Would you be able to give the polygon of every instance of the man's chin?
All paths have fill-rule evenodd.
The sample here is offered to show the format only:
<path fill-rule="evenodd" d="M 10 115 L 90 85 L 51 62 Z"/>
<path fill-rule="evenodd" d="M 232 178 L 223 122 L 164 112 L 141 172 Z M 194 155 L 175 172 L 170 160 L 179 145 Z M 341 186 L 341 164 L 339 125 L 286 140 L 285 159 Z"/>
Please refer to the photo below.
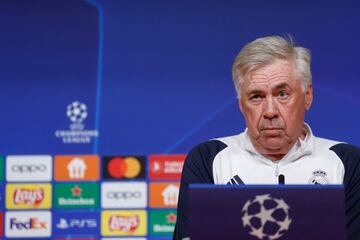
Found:
<path fill-rule="evenodd" d="M 256 150 L 260 153 L 264 155 L 275 154 L 281 154 L 285 155 L 289 150 L 291 146 L 289 145 L 291 145 L 288 138 L 283 134 L 278 135 L 274 136 L 270 135 L 265 135 L 263 131 L 257 138 L 252 139 L 253 144 Z"/>
<path fill-rule="evenodd" d="M 286 150 L 283 149 L 283 147 L 281 147 L 273 145 L 266 145 L 268 146 L 263 146 L 263 148 L 261 152 L 260 153 L 268 158 L 272 160 L 281 160 L 286 154 Z"/>
<path fill-rule="evenodd" d="M 267 151 L 269 152 L 267 153 L 272 153 L 281 154 L 285 152 L 286 152 L 284 148 L 286 148 L 286 145 L 282 139 L 276 138 L 268 138 L 261 144 L 266 152 Z"/>

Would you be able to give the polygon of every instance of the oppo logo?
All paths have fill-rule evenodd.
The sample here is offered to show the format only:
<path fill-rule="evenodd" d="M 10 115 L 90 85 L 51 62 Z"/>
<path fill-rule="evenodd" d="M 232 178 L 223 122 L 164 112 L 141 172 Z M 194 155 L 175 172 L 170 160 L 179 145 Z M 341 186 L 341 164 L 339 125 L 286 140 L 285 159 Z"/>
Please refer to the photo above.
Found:
<path fill-rule="evenodd" d="M 119 191 L 115 192 L 109 192 L 107 193 L 107 197 L 111 199 L 127 199 L 134 198 L 138 199 L 141 198 L 142 195 L 141 192 L 137 191 L 133 192 L 128 191 L 122 192 L 124 191 Z"/>
<path fill-rule="evenodd" d="M 11 169 L 13 172 L 28 173 L 39 172 L 43 172 L 47 170 L 47 166 L 45 164 L 33 165 L 35 164 L 31 164 L 29 165 L 13 165 L 11 168 Z"/>

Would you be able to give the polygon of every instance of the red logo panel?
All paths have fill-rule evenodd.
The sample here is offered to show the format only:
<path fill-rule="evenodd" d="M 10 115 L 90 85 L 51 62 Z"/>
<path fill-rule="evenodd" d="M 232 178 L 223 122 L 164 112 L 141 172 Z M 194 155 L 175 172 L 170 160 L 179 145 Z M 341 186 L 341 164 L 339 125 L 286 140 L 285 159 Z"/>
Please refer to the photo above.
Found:
<path fill-rule="evenodd" d="M 0 237 L 3 236 L 3 213 L 0 213 Z"/>
<path fill-rule="evenodd" d="M 183 166 L 186 156 L 185 154 L 178 154 L 174 155 L 151 155 L 149 158 L 149 169 L 150 167 L 149 175 L 150 179 L 155 180 L 177 180 L 181 178 L 181 175 Z"/>

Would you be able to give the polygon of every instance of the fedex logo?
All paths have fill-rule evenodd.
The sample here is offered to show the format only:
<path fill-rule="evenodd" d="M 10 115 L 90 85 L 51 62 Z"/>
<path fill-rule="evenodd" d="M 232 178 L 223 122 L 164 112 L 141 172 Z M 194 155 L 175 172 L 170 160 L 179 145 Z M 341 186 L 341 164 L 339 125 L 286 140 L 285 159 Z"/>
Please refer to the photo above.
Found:
<path fill-rule="evenodd" d="M 16 228 L 18 230 L 37 229 L 46 229 L 47 227 L 47 223 L 46 221 L 42 221 L 37 218 L 30 218 L 29 221 L 25 221 L 25 222 L 19 220 L 15 218 L 11 218 L 10 221 L 10 229 Z"/>
<path fill-rule="evenodd" d="M 13 238 L 13 237 L 17 238 L 30 237 L 28 236 L 35 237 L 51 237 L 51 213 L 48 211 L 8 211 L 5 215 L 5 236 L 9 238 Z"/>

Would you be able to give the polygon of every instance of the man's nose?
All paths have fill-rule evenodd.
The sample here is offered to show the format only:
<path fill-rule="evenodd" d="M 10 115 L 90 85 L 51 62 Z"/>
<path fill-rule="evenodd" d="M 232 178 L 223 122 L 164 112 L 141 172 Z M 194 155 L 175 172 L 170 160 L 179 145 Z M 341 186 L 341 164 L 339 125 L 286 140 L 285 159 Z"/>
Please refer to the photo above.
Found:
<path fill-rule="evenodd" d="M 272 97 L 267 97 L 265 100 L 264 105 L 264 109 L 263 113 L 264 117 L 270 119 L 274 118 L 278 116 L 278 106 L 276 100 Z"/>

